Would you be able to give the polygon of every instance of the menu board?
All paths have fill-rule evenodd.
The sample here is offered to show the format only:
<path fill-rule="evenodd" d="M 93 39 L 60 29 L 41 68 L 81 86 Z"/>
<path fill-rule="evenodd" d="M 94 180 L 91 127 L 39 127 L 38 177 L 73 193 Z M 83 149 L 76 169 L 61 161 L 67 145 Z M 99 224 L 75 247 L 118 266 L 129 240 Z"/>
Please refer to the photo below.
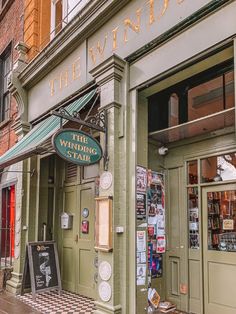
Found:
<path fill-rule="evenodd" d="M 60 294 L 61 288 L 61 282 L 59 266 L 58 255 L 55 241 L 48 241 L 44 242 L 31 242 L 27 244 L 25 263 L 23 278 L 22 287 L 22 295 L 26 287 L 27 289 L 30 282 L 31 289 L 35 300 L 35 294 L 40 292 L 44 292 L 48 290 L 57 289 Z M 28 279 L 30 274 L 30 280 Z"/>

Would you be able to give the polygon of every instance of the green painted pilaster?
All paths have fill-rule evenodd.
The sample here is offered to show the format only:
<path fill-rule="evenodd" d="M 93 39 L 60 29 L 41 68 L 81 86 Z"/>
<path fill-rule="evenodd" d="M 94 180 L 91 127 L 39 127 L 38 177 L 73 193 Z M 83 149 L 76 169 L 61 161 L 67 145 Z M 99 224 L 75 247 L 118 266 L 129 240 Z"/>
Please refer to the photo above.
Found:
<path fill-rule="evenodd" d="M 114 55 L 90 72 L 100 87 L 101 93 L 101 109 L 107 110 L 108 118 L 108 152 L 109 158 L 108 171 L 112 173 L 113 181 L 112 186 L 107 190 L 100 189 L 100 196 L 113 196 L 113 217 L 112 228 L 113 232 L 112 237 L 113 247 L 113 251 L 108 253 L 99 251 L 98 255 L 99 259 L 99 265 L 102 261 L 106 261 L 112 266 L 112 275 L 108 283 L 111 287 L 112 293 L 111 299 L 107 302 L 103 302 L 99 295 L 99 286 L 102 280 L 99 276 L 98 285 L 98 299 L 96 303 L 97 309 L 95 314 L 114 313 L 128 313 L 127 309 L 128 305 L 128 217 L 127 194 L 127 152 L 127 130 L 126 125 L 127 109 L 126 92 L 125 61 Z M 124 232 L 120 234 L 116 233 L 116 226 L 123 226 Z M 100 139 L 104 148 L 104 137 L 103 134 Z"/>

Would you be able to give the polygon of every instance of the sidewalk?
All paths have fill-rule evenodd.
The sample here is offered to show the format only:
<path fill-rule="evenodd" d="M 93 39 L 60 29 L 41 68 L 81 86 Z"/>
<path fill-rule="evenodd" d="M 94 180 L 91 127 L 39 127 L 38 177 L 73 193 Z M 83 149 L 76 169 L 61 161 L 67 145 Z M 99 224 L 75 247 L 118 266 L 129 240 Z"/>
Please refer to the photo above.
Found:
<path fill-rule="evenodd" d="M 6 292 L 0 293 L 0 314 L 56 314 L 92 314 L 95 308 L 94 304 L 94 300 L 90 299 L 86 297 L 69 292 L 63 290 L 60 295 L 55 291 L 42 292 L 36 296 L 36 300 L 34 301 L 31 293 L 26 293 L 22 296 L 15 296 Z"/>
<path fill-rule="evenodd" d="M 0 314 L 37 314 L 41 313 L 33 309 L 27 305 L 20 301 L 13 295 L 6 292 L 2 292 L 1 294 L 0 292 Z"/>

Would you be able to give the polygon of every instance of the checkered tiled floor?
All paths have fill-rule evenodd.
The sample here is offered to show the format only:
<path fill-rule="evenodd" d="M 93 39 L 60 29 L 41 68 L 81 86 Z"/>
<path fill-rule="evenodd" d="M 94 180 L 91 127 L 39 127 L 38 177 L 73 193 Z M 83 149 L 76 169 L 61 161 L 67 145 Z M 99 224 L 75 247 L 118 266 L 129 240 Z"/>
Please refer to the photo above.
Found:
<path fill-rule="evenodd" d="M 27 293 L 22 296 L 18 297 L 20 300 L 43 314 L 89 314 L 94 312 L 94 300 L 78 295 L 66 291 L 62 291 L 61 296 L 55 291 L 48 292 L 40 293 L 36 295 L 36 302 L 33 301 L 31 293 Z"/>

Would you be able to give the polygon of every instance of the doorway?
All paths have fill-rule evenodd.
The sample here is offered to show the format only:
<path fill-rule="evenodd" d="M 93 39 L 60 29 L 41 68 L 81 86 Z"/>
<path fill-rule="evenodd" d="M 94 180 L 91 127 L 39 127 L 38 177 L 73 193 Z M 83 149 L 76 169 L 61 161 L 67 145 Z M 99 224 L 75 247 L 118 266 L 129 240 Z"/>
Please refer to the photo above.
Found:
<path fill-rule="evenodd" d="M 203 257 L 203 282 L 204 314 L 232 314 L 236 313 L 236 232 L 236 184 L 222 184 L 214 186 L 202 188 L 202 225 Z"/>
<path fill-rule="evenodd" d="M 96 179 L 99 170 L 98 165 L 93 165 L 79 168 L 75 165 L 71 165 L 70 169 L 74 168 L 74 179 L 70 182 L 67 181 L 63 189 L 63 211 L 73 216 L 73 220 L 72 227 L 69 229 L 62 230 L 61 264 L 62 266 L 62 284 L 64 289 L 91 298 L 96 299 L 97 264 L 97 260 L 94 240 L 95 236 L 94 232 L 95 218 L 95 199 L 96 193 L 95 189 L 96 185 Z"/>
<path fill-rule="evenodd" d="M 94 182 L 81 185 L 75 185 L 64 188 L 64 211 L 69 214 L 73 215 L 73 224 L 71 229 L 67 230 L 63 230 L 62 241 L 63 241 L 62 254 L 62 278 L 63 288 L 72 292 L 80 294 L 88 297 L 95 298 L 95 282 L 94 278 L 95 274 L 94 259 L 95 261 L 94 236 L 94 219 L 95 221 L 94 210 L 95 203 L 94 198 Z"/>

